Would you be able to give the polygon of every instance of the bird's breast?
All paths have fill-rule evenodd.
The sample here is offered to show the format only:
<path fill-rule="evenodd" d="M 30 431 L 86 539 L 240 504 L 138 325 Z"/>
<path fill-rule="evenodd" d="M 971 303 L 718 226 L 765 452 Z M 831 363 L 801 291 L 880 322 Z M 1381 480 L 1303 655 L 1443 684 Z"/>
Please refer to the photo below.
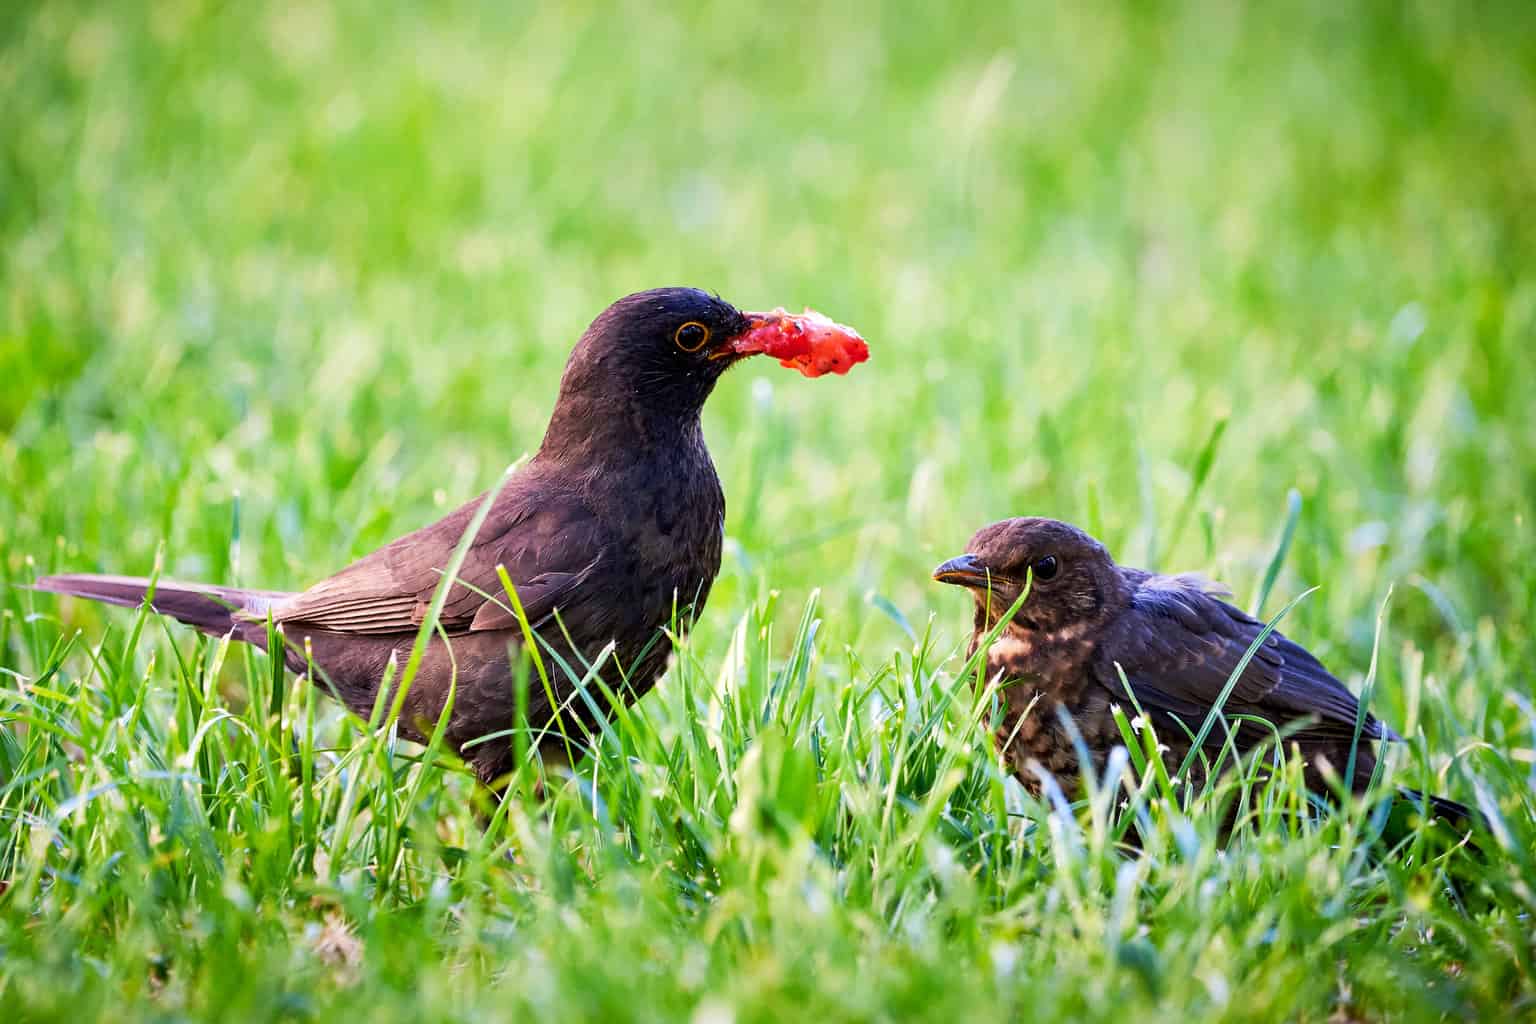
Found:
<path fill-rule="evenodd" d="M 1011 626 L 999 636 L 987 653 L 988 680 L 997 679 L 1004 708 L 994 739 L 1007 764 L 1029 791 L 1039 796 L 1041 770 L 1054 776 L 1067 794 L 1075 794 L 1080 773 L 1079 750 L 1087 749 L 1096 769 L 1101 769 L 1106 752 L 1119 739 L 1104 691 L 1095 685 L 1088 665 L 1094 649 L 1081 632 L 1036 633 Z M 1062 723 L 1063 711 L 1073 722 L 1071 730 Z"/>
<path fill-rule="evenodd" d="M 619 556 L 626 562 L 619 574 L 629 585 L 634 618 L 657 625 L 669 624 L 674 609 L 700 608 L 718 571 L 721 562 L 724 497 L 718 477 L 700 437 L 676 444 L 634 452 L 599 481 L 596 502 L 604 507 L 620 532 Z"/>
<path fill-rule="evenodd" d="M 987 656 L 987 677 L 1022 681 L 1029 690 L 1052 704 L 1076 705 L 1091 682 L 1088 666 L 1092 648 L 1085 638 L 1077 635 L 1039 634 L 1010 626 L 992 643 Z"/>

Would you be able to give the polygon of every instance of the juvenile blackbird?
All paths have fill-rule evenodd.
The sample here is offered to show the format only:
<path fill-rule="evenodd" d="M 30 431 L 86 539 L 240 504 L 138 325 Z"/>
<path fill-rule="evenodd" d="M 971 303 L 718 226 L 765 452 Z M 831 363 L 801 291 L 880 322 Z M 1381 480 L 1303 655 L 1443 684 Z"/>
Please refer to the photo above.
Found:
<path fill-rule="evenodd" d="M 1110 711 L 1116 704 L 1134 714 L 1118 665 L 1136 701 L 1155 726 L 1170 776 L 1178 771 L 1203 722 L 1264 624 L 1223 600 L 1210 584 L 1195 575 L 1160 575 L 1117 565 L 1102 545 L 1075 526 L 1044 518 L 1014 518 L 983 527 L 968 542 L 967 553 L 939 565 L 934 579 L 971 589 L 976 604 L 971 654 L 1030 584 L 1029 595 L 986 654 L 987 679 L 1001 677 L 1006 710 L 996 736 L 1006 764 L 1026 788 L 1038 795 L 1041 782 L 1028 763 L 1034 761 L 1054 775 L 1069 796 L 1075 794 L 1082 766 L 1058 708 L 1067 711 L 1094 763 L 1093 770 L 1102 773 L 1108 752 L 1123 741 Z M 1369 741 L 1401 738 L 1360 707 L 1354 695 L 1303 648 L 1276 631 L 1270 634 L 1243 670 L 1223 707 L 1242 754 L 1275 737 L 1275 731 L 1255 723 L 1237 723 L 1234 716 L 1250 716 L 1278 726 L 1303 753 L 1305 782 L 1316 793 L 1327 794 L 1324 763 L 1339 777 L 1346 772 L 1359 723 L 1351 788 L 1361 792 L 1370 780 L 1377 759 Z M 1227 730 L 1217 723 L 1203 744 L 1207 762 L 1218 765 Z M 1433 809 L 1456 824 L 1468 821 L 1468 810 L 1451 801 L 1431 797 Z M 1206 779 L 1198 757 L 1188 782 L 1198 788 Z"/>
<path fill-rule="evenodd" d="M 510 771 L 515 704 L 510 658 L 523 637 L 496 569 L 504 566 L 537 633 L 565 734 L 581 739 L 572 726 L 593 716 L 560 662 L 580 676 L 610 642 L 613 650 L 601 673 L 607 685 L 629 700 L 646 692 L 664 669 L 670 649 L 666 627 L 686 628 L 704 604 L 720 564 L 725 499 L 701 430 L 700 411 L 724 371 L 744 356 L 763 351 L 792 360 L 808 375 L 845 370 L 868 355 L 858 335 L 815 314 L 745 313 L 716 297 L 690 288 L 662 288 L 630 295 L 612 304 L 587 329 L 568 360 L 547 432 L 535 456 L 513 474 L 496 495 L 441 609 L 440 623 L 448 643 L 434 635 L 403 705 L 399 732 L 418 742 L 432 734 L 455 678 L 457 688 L 445 738 L 488 784 Z M 282 631 L 288 667 L 303 673 L 309 648 L 323 687 L 361 716 L 368 717 L 392 657 L 403 668 L 443 571 L 482 503 L 483 494 L 431 525 L 404 536 L 298 594 L 157 581 L 152 608 L 215 636 L 227 635 L 266 648 L 268 617 Z M 126 606 L 140 605 L 150 585 L 145 578 L 64 574 L 37 580 L 36 588 Z M 541 729 L 556 717 L 537 677 L 529 692 L 529 723 Z M 590 686 L 591 698 L 602 707 L 601 689 Z"/>

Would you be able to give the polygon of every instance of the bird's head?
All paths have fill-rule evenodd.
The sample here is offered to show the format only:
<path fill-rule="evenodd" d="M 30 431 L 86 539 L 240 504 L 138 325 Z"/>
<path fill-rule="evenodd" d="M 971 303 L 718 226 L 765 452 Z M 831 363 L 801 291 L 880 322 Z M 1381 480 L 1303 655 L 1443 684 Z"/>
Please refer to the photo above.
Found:
<path fill-rule="evenodd" d="M 718 297 L 694 288 L 672 287 L 638 292 L 616 301 L 594 320 L 573 350 L 562 379 L 560 401 L 582 417 L 605 416 L 625 423 L 625 429 L 696 422 L 707 398 L 725 370 L 750 354 L 767 353 L 813 377 L 826 372 L 842 372 L 867 358 L 867 348 L 857 333 L 811 312 L 796 316 L 777 310 L 770 313 L 744 312 Z"/>
<path fill-rule="evenodd" d="M 967 542 L 966 553 L 942 563 L 932 572 L 936 581 L 970 588 L 977 605 L 977 627 L 991 628 L 1014 605 L 1028 584 L 1029 593 L 1010 625 L 1033 633 L 1052 634 L 1094 621 L 1123 600 L 1128 587 L 1113 559 L 1098 541 L 1070 524 L 1051 519 L 1023 517 L 1004 520 L 982 528 Z"/>

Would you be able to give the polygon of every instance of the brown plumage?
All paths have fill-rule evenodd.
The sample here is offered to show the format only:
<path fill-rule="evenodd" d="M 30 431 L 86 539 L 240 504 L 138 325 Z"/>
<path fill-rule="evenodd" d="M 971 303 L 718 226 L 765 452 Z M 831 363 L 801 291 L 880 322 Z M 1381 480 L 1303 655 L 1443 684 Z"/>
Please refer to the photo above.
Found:
<path fill-rule="evenodd" d="M 701 430 L 700 411 L 724 370 L 744 355 L 799 345 L 808 324 L 826 344 L 863 350 L 856 334 L 822 319 L 747 313 L 695 289 L 669 288 L 633 294 L 613 304 L 590 325 L 570 356 L 549 426 L 538 452 L 496 494 L 441 610 L 440 624 L 449 641 L 431 640 L 399 719 L 403 736 L 422 741 L 438 722 L 456 671 L 457 691 L 445 737 L 488 783 L 509 771 L 512 743 L 506 736 L 476 745 L 476 739 L 512 728 L 516 705 L 509 660 L 522 635 L 495 570 L 504 566 L 538 635 L 566 734 L 581 740 L 576 724 L 594 717 L 559 662 L 581 673 L 611 642 L 613 651 L 601 674 L 607 685 L 630 700 L 647 691 L 662 672 L 671 647 L 663 630 L 675 621 L 684 629 L 704 604 L 720 565 L 725 500 Z M 289 668 L 302 673 L 309 648 L 324 687 L 360 715 L 368 716 L 391 658 L 403 666 L 449 559 L 482 504 L 483 496 L 298 593 L 244 590 L 160 580 L 151 599 L 154 609 L 212 634 L 266 646 L 268 617 L 283 631 Z M 72 575 L 43 577 L 36 588 L 126 606 L 141 604 L 150 582 L 128 577 Z M 529 694 L 531 725 L 542 729 L 554 716 L 537 678 Z M 588 693 L 600 708 L 605 701 L 595 685 Z"/>
<path fill-rule="evenodd" d="M 1117 565 L 1101 544 L 1074 526 L 1047 518 L 1015 518 L 986 526 L 971 538 L 965 554 L 941 564 L 933 578 L 971 589 L 976 604 L 971 654 L 1030 585 L 1029 595 L 986 654 L 987 679 L 1001 677 L 1006 710 L 996 736 L 1006 765 L 1030 791 L 1040 792 L 1036 764 L 1050 772 L 1069 795 L 1076 794 L 1083 765 L 1059 709 L 1066 710 L 1100 774 L 1110 750 L 1122 741 L 1110 709 L 1117 704 L 1133 716 L 1132 697 L 1154 723 L 1170 774 L 1178 771 L 1202 722 L 1265 625 L 1222 599 L 1221 593 L 1199 577 L 1159 575 Z M 1306 782 L 1315 792 L 1328 793 L 1324 762 L 1340 777 L 1349 769 L 1351 746 L 1355 747 L 1352 789 L 1364 790 L 1376 764 L 1373 742 L 1400 738 L 1361 707 L 1355 697 L 1306 650 L 1274 630 L 1241 673 L 1223 708 L 1243 754 L 1274 737 L 1272 728 L 1234 722 L 1235 716 L 1250 716 L 1285 730 L 1304 756 Z M 1203 744 L 1209 763 L 1217 765 L 1227 732 L 1218 724 Z M 1433 800 L 1436 811 L 1465 820 L 1466 810 L 1450 801 Z M 1198 788 L 1205 780 L 1199 757 L 1188 782 Z"/>

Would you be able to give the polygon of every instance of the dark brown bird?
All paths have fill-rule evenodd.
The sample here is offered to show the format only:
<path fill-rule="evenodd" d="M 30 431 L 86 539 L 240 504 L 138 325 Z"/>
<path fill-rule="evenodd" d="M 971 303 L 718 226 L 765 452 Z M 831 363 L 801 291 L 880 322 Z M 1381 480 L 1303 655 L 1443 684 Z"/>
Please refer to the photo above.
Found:
<path fill-rule="evenodd" d="M 552 417 L 538 452 L 497 493 L 441 609 L 440 624 L 449 641 L 433 638 L 402 708 L 401 734 L 419 742 L 432 733 L 455 677 L 457 690 L 445 738 L 488 784 L 509 771 L 516 704 L 509 659 L 523 637 L 496 570 L 503 565 L 538 636 L 556 698 L 553 710 L 537 678 L 531 686 L 529 720 L 536 730 L 550 724 L 557 709 L 568 736 L 581 740 L 573 725 L 594 717 L 560 663 L 580 674 L 613 645 L 601 677 L 628 700 L 645 693 L 663 671 L 671 647 L 663 630 L 675 622 L 685 629 L 704 604 L 721 561 L 724 497 L 701 430 L 700 411 L 724 371 L 743 356 L 768 351 L 812 376 L 829 368 L 841 373 L 868 354 L 857 334 L 816 315 L 749 314 L 697 289 L 665 288 L 629 295 L 600 314 L 576 345 L 564 372 Z M 404 536 L 299 594 L 157 581 L 151 606 L 204 632 L 266 646 L 268 617 L 283 633 L 288 667 L 303 673 L 310 650 L 323 687 L 366 718 L 392 658 L 403 668 L 446 565 L 483 502 L 483 495 L 431 525 Z M 39 579 L 36 588 L 126 606 L 139 606 L 150 586 L 143 578 L 67 574 Z M 589 697 L 603 707 L 602 691 L 593 685 Z M 478 744 L 473 741 L 498 732 L 502 738 Z"/>
<path fill-rule="evenodd" d="M 1029 587 L 1023 603 L 986 654 L 987 679 L 1001 677 L 1006 710 L 996 736 L 1007 766 L 1036 795 L 1041 785 L 1031 761 L 1052 773 L 1069 796 L 1075 793 L 1083 766 L 1059 709 L 1069 715 L 1100 774 L 1110 749 L 1123 742 L 1110 708 L 1117 704 L 1134 716 L 1131 695 L 1154 724 L 1170 776 L 1178 771 L 1205 719 L 1265 625 L 1227 602 L 1204 579 L 1189 575 L 1169 576 L 1118 566 L 1101 544 L 1073 525 L 1044 518 L 1014 518 L 987 526 L 970 538 L 966 554 L 942 563 L 932 574 L 936 580 L 969 588 L 976 602 L 971 654 Z M 1371 741 L 1401 738 L 1360 707 L 1354 695 L 1303 648 L 1275 630 L 1247 663 L 1222 708 L 1244 754 L 1276 735 L 1273 729 L 1233 721 L 1245 715 L 1278 726 L 1303 753 L 1307 786 L 1320 794 L 1328 793 L 1324 763 L 1339 777 L 1348 770 L 1354 745 L 1352 790 L 1363 791 L 1377 763 Z M 1216 766 L 1227 735 L 1218 724 L 1203 743 L 1207 761 Z M 1448 817 L 1465 820 L 1466 808 L 1434 797 L 1434 807 Z M 1199 788 L 1206 778 L 1198 757 L 1187 782 Z"/>

